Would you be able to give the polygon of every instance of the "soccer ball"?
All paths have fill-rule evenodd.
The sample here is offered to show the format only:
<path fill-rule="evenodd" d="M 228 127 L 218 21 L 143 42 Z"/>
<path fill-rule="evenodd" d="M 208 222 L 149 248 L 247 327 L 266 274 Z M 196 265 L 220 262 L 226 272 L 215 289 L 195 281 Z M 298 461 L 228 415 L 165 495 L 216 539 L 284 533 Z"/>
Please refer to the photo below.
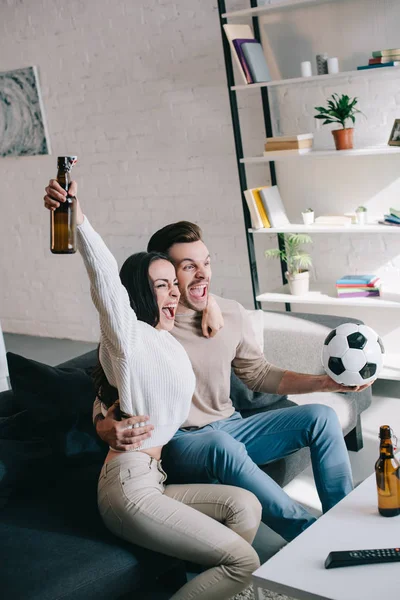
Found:
<path fill-rule="evenodd" d="M 368 326 L 351 323 L 344 323 L 329 333 L 325 340 L 322 352 L 322 364 L 327 374 L 335 381 L 346 386 L 357 386 L 369 383 L 377 377 L 383 366 L 384 347 L 381 339 L 375 331 Z"/>

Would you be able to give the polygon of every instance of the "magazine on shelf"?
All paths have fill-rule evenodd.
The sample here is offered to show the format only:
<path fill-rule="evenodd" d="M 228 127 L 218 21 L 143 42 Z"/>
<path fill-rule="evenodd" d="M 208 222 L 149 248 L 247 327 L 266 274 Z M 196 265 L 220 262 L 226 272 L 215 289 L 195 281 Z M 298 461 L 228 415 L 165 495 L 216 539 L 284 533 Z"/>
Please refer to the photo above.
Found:
<path fill-rule="evenodd" d="M 269 221 L 272 227 L 279 227 L 289 225 L 290 223 L 288 218 L 280 195 L 278 186 L 265 187 L 260 189 L 260 196 Z"/>

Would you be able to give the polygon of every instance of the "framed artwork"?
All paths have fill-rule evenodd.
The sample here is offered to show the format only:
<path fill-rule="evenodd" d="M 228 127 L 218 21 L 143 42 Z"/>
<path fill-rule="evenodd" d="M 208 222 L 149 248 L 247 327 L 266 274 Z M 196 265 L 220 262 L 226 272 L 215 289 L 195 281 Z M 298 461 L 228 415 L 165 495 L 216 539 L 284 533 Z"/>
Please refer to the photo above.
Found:
<path fill-rule="evenodd" d="M 400 119 L 396 119 L 393 126 L 388 143 L 388 145 L 395 146 L 400 146 Z"/>
<path fill-rule="evenodd" d="M 14 70 L 0 73 L 0 156 L 4 157 L 13 156 L 42 155 L 51 153 L 40 92 L 38 77 L 36 66 Z"/>

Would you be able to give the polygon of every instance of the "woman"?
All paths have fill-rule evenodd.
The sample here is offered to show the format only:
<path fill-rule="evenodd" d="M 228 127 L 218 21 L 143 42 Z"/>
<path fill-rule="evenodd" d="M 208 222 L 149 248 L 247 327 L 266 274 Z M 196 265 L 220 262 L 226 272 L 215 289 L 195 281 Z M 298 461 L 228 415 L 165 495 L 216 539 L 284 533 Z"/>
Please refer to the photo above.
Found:
<path fill-rule="evenodd" d="M 107 380 L 118 392 L 121 410 L 124 414 L 137 416 L 136 424 L 140 426 L 141 415 L 151 414 L 154 427 L 151 438 L 145 439 L 138 451 L 123 454 L 110 449 L 100 475 L 98 490 L 98 506 L 105 524 L 117 536 L 155 551 L 210 567 L 185 585 L 173 596 L 173 600 L 222 600 L 230 598 L 248 585 L 251 573 L 259 566 L 258 557 L 251 545 L 261 519 L 261 506 L 255 496 L 248 491 L 230 486 L 193 484 L 189 485 L 165 485 L 166 475 L 161 467 L 161 450 L 187 418 L 195 383 L 194 373 L 185 350 L 169 333 L 174 324 L 175 312 L 180 298 L 174 266 L 165 256 L 155 253 L 139 253 L 126 259 L 119 276 L 116 261 L 82 212 L 77 199 L 78 246 L 90 279 L 92 299 L 99 313 L 101 333 L 99 358 Z M 65 199 L 66 193 L 55 180 L 51 180 L 44 196 L 45 206 L 52 211 Z M 102 402 L 109 406 L 115 400 L 104 386 Z M 69 195 L 76 195 L 77 183 L 71 182 Z"/>

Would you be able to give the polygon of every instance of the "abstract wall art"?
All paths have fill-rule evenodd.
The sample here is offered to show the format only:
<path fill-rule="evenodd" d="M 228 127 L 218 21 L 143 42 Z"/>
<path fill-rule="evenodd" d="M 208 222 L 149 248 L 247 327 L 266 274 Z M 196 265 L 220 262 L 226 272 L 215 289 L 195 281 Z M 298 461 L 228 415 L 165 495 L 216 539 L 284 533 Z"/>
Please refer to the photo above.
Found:
<path fill-rule="evenodd" d="M 0 156 L 22 156 L 50 154 L 50 147 L 42 104 L 36 67 L 29 67 L 0 73 Z"/>

